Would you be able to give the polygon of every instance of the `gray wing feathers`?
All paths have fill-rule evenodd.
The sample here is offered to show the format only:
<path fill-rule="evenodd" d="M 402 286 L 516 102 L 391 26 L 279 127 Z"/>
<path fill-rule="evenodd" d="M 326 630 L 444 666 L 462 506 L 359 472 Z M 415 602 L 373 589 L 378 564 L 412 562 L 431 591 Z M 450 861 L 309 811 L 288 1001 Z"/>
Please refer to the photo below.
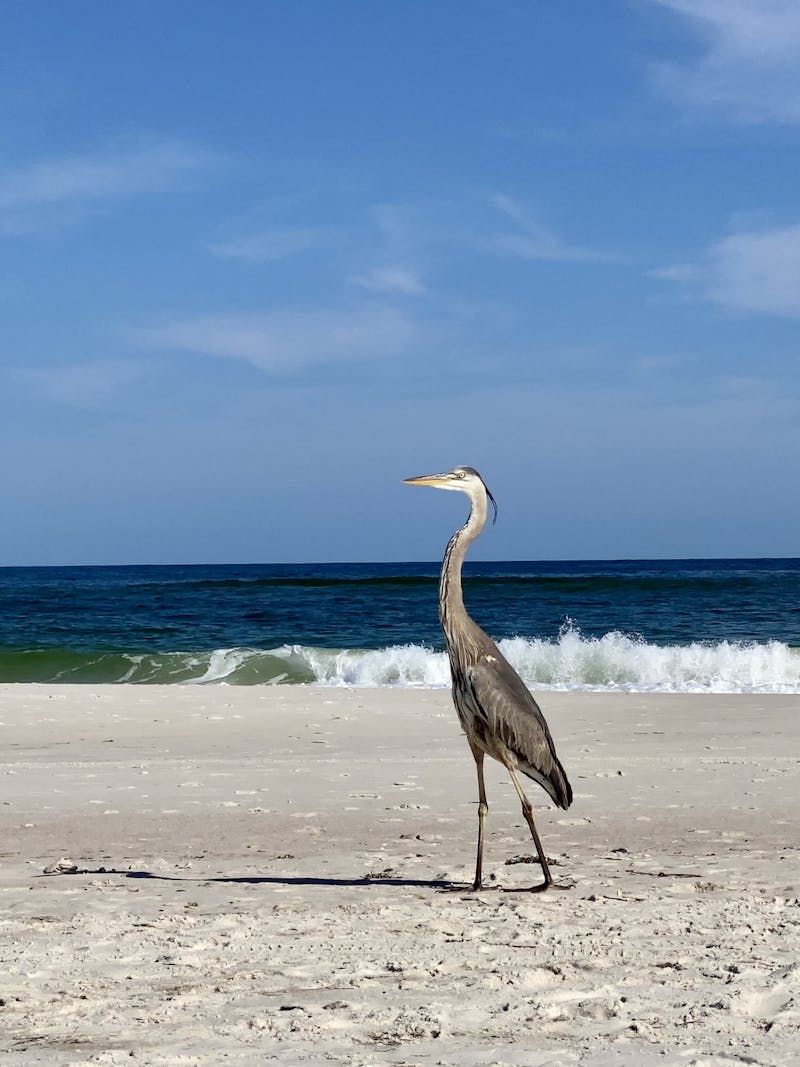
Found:
<path fill-rule="evenodd" d="M 520 770 L 543 787 L 559 807 L 567 809 L 572 801 L 572 792 L 569 782 L 557 756 L 550 732 L 541 710 L 530 692 L 514 670 L 498 650 L 488 658 L 484 657 L 466 671 L 468 683 L 476 709 L 487 730 L 488 736 L 500 740 L 516 758 Z"/>

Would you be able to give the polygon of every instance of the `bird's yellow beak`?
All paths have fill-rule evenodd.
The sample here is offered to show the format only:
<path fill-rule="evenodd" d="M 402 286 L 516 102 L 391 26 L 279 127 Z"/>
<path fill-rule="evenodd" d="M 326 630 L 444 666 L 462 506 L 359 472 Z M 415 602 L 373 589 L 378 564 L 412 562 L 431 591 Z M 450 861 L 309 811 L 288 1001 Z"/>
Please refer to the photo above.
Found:
<path fill-rule="evenodd" d="M 441 488 L 445 487 L 446 476 L 442 474 L 436 474 L 432 475 L 425 475 L 403 479 L 405 484 L 427 486 Z"/>

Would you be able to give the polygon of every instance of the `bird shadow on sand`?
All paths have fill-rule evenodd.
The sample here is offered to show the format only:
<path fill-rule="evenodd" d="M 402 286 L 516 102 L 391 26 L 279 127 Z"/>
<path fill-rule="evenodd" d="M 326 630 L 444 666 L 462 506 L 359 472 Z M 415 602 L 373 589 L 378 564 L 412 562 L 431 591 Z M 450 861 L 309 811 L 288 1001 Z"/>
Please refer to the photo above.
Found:
<path fill-rule="evenodd" d="M 192 884 L 200 886 L 217 884 L 238 885 L 257 885 L 310 886 L 336 888 L 361 888 L 375 886 L 386 886 L 410 888 L 423 888 L 438 891 L 466 891 L 468 887 L 437 879 L 417 879 L 387 876 L 366 876 L 350 878 L 341 878 L 306 876 L 266 876 L 258 875 L 197 877 L 161 874 L 145 870 L 123 870 L 103 867 L 93 868 L 76 868 L 44 872 L 43 877 L 86 875 L 99 876 L 115 876 L 135 880 L 149 880 Z"/>
<path fill-rule="evenodd" d="M 177 883 L 202 887 L 216 884 L 237 885 L 337 888 L 367 888 L 377 886 L 386 886 L 396 888 L 418 888 L 431 890 L 438 893 L 468 895 L 482 895 L 494 892 L 516 894 L 538 893 L 547 888 L 543 885 L 512 887 L 497 884 L 485 885 L 477 892 L 470 884 L 453 882 L 440 879 L 418 879 L 397 877 L 390 875 L 369 875 L 351 878 L 341 878 L 306 876 L 279 876 L 257 875 L 194 877 L 190 876 L 159 874 L 145 870 L 123 870 L 104 867 L 90 868 L 70 867 L 45 872 L 39 877 L 49 877 L 69 875 L 113 876 L 133 880 Z M 564 884 L 550 884 L 549 889 L 575 889 L 575 882 Z"/>

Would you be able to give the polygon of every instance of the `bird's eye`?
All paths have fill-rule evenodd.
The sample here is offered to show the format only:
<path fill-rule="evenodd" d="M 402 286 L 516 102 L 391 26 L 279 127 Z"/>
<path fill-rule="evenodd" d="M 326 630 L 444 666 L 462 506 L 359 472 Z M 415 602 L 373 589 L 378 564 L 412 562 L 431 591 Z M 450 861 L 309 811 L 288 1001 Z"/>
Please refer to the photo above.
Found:
<path fill-rule="evenodd" d="M 458 471 L 457 474 L 458 478 L 463 480 L 466 476 L 464 471 Z"/>

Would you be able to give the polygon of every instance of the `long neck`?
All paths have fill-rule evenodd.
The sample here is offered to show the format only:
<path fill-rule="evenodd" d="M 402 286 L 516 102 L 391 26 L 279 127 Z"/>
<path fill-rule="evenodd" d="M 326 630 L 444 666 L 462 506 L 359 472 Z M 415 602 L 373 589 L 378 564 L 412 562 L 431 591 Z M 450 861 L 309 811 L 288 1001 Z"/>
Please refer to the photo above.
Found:
<path fill-rule="evenodd" d="M 487 497 L 482 493 L 476 498 L 471 498 L 471 508 L 467 523 L 453 534 L 446 548 L 441 571 L 439 590 L 439 616 L 449 650 L 453 644 L 453 638 L 463 620 L 468 618 L 463 601 L 461 574 L 462 566 L 468 547 L 479 536 L 485 525 L 487 514 Z"/>

